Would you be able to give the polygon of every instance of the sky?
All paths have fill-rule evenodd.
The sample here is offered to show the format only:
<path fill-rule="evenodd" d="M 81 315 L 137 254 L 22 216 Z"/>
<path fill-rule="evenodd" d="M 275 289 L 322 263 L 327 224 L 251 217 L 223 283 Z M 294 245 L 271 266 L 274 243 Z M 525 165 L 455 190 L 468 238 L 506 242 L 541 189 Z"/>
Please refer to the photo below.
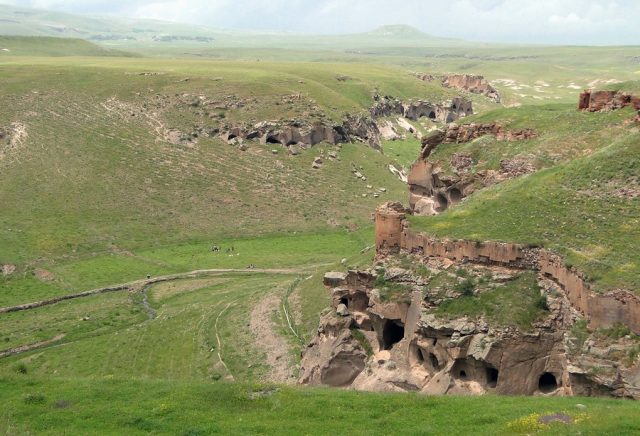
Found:
<path fill-rule="evenodd" d="M 0 3 L 78 13 L 105 14 L 141 18 L 150 18 L 205 25 L 210 27 L 327 34 L 363 32 L 387 24 L 408 24 L 432 35 L 479 41 L 514 43 L 575 44 L 593 45 L 628 44 L 640 45 L 640 0 L 172 0 L 0 0 Z"/>

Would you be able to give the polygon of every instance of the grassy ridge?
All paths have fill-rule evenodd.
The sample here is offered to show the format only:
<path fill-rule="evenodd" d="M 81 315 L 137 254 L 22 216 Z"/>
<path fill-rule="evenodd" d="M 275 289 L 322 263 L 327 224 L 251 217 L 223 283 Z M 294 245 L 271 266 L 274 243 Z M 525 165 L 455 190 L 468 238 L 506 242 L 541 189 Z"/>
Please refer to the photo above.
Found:
<path fill-rule="evenodd" d="M 35 36 L 4 36 L 0 35 L 0 49 L 6 49 L 7 51 L 0 51 L 0 61 L 9 56 L 111 56 L 113 57 L 132 56 L 124 51 L 105 48 L 90 42 L 82 39 L 72 38 L 41 37 Z"/>
<path fill-rule="evenodd" d="M 617 117 L 630 116 L 630 111 L 617 114 L 579 114 L 580 119 L 563 130 L 556 131 L 552 127 L 530 148 L 538 153 L 558 151 L 555 156 L 559 161 L 554 167 L 492 187 L 474 194 L 459 206 L 439 216 L 429 218 L 411 217 L 413 229 L 427 231 L 436 235 L 477 240 L 495 240 L 534 244 L 551 248 L 564 256 L 568 262 L 584 271 L 597 289 L 602 290 L 617 288 L 640 289 L 640 258 L 635 247 L 640 239 L 639 226 L 640 206 L 638 198 L 625 197 L 620 188 L 637 190 L 640 171 L 636 157 L 640 151 L 640 134 L 634 125 L 610 124 Z M 575 120 L 576 116 L 568 112 L 558 114 L 559 125 L 564 117 Z M 568 162 L 562 156 L 567 152 L 579 157 Z M 508 155 L 512 152 L 510 143 L 500 143 Z M 526 124 L 526 117 L 514 125 Z M 488 150 L 497 145 L 489 143 Z M 525 144 L 514 147 L 530 147 Z M 530 122 L 535 125 L 535 117 Z"/>

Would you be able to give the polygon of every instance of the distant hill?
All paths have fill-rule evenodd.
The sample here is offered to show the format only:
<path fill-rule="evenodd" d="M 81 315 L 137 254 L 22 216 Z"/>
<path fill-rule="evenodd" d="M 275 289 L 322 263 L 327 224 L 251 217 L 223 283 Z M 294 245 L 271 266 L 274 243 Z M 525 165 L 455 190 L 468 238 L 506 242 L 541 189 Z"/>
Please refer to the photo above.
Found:
<path fill-rule="evenodd" d="M 131 56 L 131 54 L 120 50 L 113 50 L 102 47 L 91 42 L 76 38 L 34 37 L 36 36 L 0 36 L 0 60 L 2 56 L 21 56 L 25 55 L 36 56 Z"/>
<path fill-rule="evenodd" d="M 336 49 L 345 50 L 384 47 L 460 46 L 465 41 L 436 37 L 422 32 L 410 26 L 402 25 L 383 26 L 366 33 L 337 35 L 313 35 L 282 32 L 256 32 L 248 30 L 227 30 L 155 20 L 100 16 L 87 16 L 60 12 L 0 5 L 0 34 L 6 35 L 80 38 L 109 46 L 130 47 L 196 46 L 210 48 L 235 47 L 253 47 L 299 49 Z"/>

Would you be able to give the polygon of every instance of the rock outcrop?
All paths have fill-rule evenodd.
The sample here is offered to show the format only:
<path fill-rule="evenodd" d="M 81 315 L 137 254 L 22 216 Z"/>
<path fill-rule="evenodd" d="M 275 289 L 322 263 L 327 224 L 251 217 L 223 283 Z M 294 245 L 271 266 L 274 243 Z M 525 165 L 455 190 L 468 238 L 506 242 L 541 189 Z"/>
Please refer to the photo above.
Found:
<path fill-rule="evenodd" d="M 426 117 L 434 121 L 449 123 L 473 113 L 472 102 L 459 97 L 441 104 L 433 104 L 423 100 L 404 102 L 389 96 L 381 97 L 376 95 L 374 104 L 370 110 L 370 116 L 362 115 L 346 115 L 341 124 L 332 124 L 326 121 L 317 121 L 310 124 L 305 121 L 293 120 L 274 122 L 261 122 L 254 125 L 236 126 L 225 126 L 213 129 L 200 128 L 200 133 L 210 136 L 219 136 L 228 143 L 235 145 L 250 140 L 255 140 L 263 144 L 279 144 L 292 150 L 292 146 L 306 148 L 322 142 L 334 144 L 358 141 L 366 143 L 375 149 L 381 150 L 381 139 L 393 140 L 401 137 L 387 120 L 379 124 L 378 119 L 383 117 L 398 116 L 414 121 Z M 407 130 L 415 134 L 413 127 L 409 125 Z"/>
<path fill-rule="evenodd" d="M 425 257 L 439 257 L 457 261 L 472 262 L 505 266 L 511 268 L 532 269 L 540 272 L 557 283 L 564 292 L 572 307 L 588 319 L 592 328 L 611 327 L 619 324 L 629 327 L 635 334 L 640 334 L 640 299 L 629 290 L 620 290 L 601 295 L 593 291 L 582 273 L 571 267 L 566 266 L 559 256 L 545 249 L 526 245 L 494 242 L 480 242 L 460 240 L 442 240 L 423 233 L 416 233 L 411 230 L 405 218 L 407 214 L 397 212 L 403 206 L 396 203 L 387 203 L 376 209 L 376 246 L 377 254 L 382 257 L 402 252 L 417 253 Z"/>
<path fill-rule="evenodd" d="M 303 353 L 300 382 L 378 391 L 415 391 L 430 395 L 453 394 L 559 395 L 602 396 L 640 398 L 640 363 L 637 354 L 627 355 L 626 350 L 639 346 L 634 336 L 612 337 L 585 330 L 577 334 L 583 319 L 588 320 L 592 329 L 623 324 L 640 333 L 640 306 L 635 295 L 618 291 L 607 296 L 593 293 L 579 273 L 563 264 L 558 256 L 535 247 L 489 242 L 449 241 L 412 233 L 406 224 L 406 211 L 399 203 L 387 203 L 376 210 L 376 266 L 368 270 L 329 274 L 325 283 L 331 287 L 332 310 L 322 317 L 318 334 Z M 443 301 L 466 297 L 457 290 L 445 290 L 430 283 L 432 277 L 482 277 L 487 284 L 485 290 L 478 288 L 472 292 L 481 295 L 533 268 L 538 271 L 538 281 L 545 308 L 529 328 L 492 324 L 483 316 L 446 317 L 437 310 Z M 417 269 L 407 269 L 407 257 L 413 266 Z M 395 294 L 388 294 L 388 289 L 394 289 Z"/>
<path fill-rule="evenodd" d="M 543 293 L 550 307 L 544 318 L 534 324 L 529 332 L 510 326 L 492 326 L 482 317 L 439 318 L 434 312 L 442 300 L 437 291 L 427 286 L 428 280 L 414 275 L 411 271 L 381 263 L 377 268 L 364 271 L 350 271 L 343 282 L 332 288 L 332 310 L 322 317 L 317 335 L 303 353 L 300 382 L 313 385 L 325 385 L 375 391 L 415 391 L 430 395 L 454 394 L 559 395 L 600 395 L 635 398 L 640 395 L 637 382 L 640 372 L 637 363 L 619 362 L 613 357 L 615 351 L 632 343 L 626 339 L 606 343 L 589 340 L 584 346 L 578 347 L 569 331 L 579 317 L 563 296 L 554 296 L 552 288 L 546 287 Z M 409 288 L 406 297 L 390 300 L 383 298 L 376 284 L 381 279 Z M 449 265 L 433 257 L 422 267 L 440 269 L 455 266 L 457 270 L 470 267 L 460 262 Z M 493 277 L 511 277 L 516 271 L 501 268 Z M 496 268 L 488 266 L 476 272 L 485 276 Z"/>
<path fill-rule="evenodd" d="M 379 96 L 377 95 L 373 97 L 375 102 L 370 111 L 372 118 L 386 117 L 398 115 L 413 121 L 426 117 L 434 121 L 445 123 L 449 123 L 459 119 L 473 114 L 473 107 L 472 102 L 461 97 L 457 97 L 443 103 L 437 104 L 422 100 L 404 102 L 389 96 Z"/>
<path fill-rule="evenodd" d="M 412 166 L 408 175 L 408 181 L 410 193 L 410 207 L 414 214 L 427 216 L 438 214 L 461 201 L 477 189 L 495 184 L 511 178 L 534 172 L 536 168 L 529 162 L 521 158 L 501 160 L 499 171 L 482 171 L 472 174 L 468 171 L 473 163 L 472 158 L 468 155 L 457 154 L 453 156 L 452 167 L 456 173 L 445 173 L 438 162 L 431 162 L 427 160 L 433 151 L 442 144 L 467 142 L 485 135 L 495 135 L 498 140 L 507 141 L 525 140 L 535 138 L 536 134 L 532 129 L 508 130 L 498 123 L 478 124 L 472 123 L 467 125 L 450 124 L 446 130 L 440 130 L 422 140 L 423 147 L 419 158 Z"/>
<path fill-rule="evenodd" d="M 420 157 L 424 159 L 428 157 L 433 150 L 440 144 L 457 143 L 465 143 L 486 135 L 494 135 L 498 141 L 513 141 L 533 139 L 537 136 L 533 129 L 521 129 L 509 130 L 500 124 L 496 123 L 475 123 L 458 125 L 454 123 L 447 126 L 446 130 L 440 130 L 422 140 L 423 149 Z"/>
<path fill-rule="evenodd" d="M 616 110 L 626 107 L 632 107 L 636 110 L 640 111 L 640 97 L 632 95 L 628 93 L 620 91 L 596 91 L 586 90 L 581 93 L 579 99 L 578 110 L 590 112 L 596 112 Z"/>
<path fill-rule="evenodd" d="M 453 88 L 464 90 L 469 92 L 483 95 L 499 104 L 501 99 L 501 98 L 498 92 L 484 77 L 479 75 L 459 74 L 452 74 L 443 76 L 443 86 Z"/>

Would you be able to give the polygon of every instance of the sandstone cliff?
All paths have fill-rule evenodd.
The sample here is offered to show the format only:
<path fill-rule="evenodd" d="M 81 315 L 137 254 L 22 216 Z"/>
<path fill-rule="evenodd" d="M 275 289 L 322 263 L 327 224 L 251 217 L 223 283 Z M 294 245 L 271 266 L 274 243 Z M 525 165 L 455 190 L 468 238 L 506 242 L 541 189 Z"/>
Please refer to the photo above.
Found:
<path fill-rule="evenodd" d="M 564 265 L 558 256 L 538 248 L 502 243 L 440 240 L 426 235 L 412 233 L 406 224 L 407 210 L 397 203 L 387 203 L 376 211 L 376 236 L 377 264 L 369 270 L 327 275 L 325 284 L 332 288 L 332 311 L 323 316 L 318 334 L 303 354 L 300 382 L 308 384 L 321 384 L 379 391 L 417 391 L 427 394 L 592 395 L 638 398 L 640 394 L 640 363 L 637 355 L 625 351 L 638 348 L 638 338 L 632 335 L 608 336 L 598 333 L 598 328 L 625 325 L 640 333 L 640 304 L 634 295 L 620 291 L 605 295 L 596 295 L 591 291 L 580 273 Z M 502 325 L 493 324 L 483 316 L 444 317 L 439 309 L 444 302 L 466 297 L 463 292 L 472 292 L 477 298 L 531 269 L 538 271 L 538 284 L 544 308 L 528 328 L 517 327 L 508 322 Z M 442 276 L 455 282 L 473 276 L 478 277 L 473 289 L 449 288 L 433 281 Z M 591 331 L 581 330 L 584 320 L 589 322 Z"/>

